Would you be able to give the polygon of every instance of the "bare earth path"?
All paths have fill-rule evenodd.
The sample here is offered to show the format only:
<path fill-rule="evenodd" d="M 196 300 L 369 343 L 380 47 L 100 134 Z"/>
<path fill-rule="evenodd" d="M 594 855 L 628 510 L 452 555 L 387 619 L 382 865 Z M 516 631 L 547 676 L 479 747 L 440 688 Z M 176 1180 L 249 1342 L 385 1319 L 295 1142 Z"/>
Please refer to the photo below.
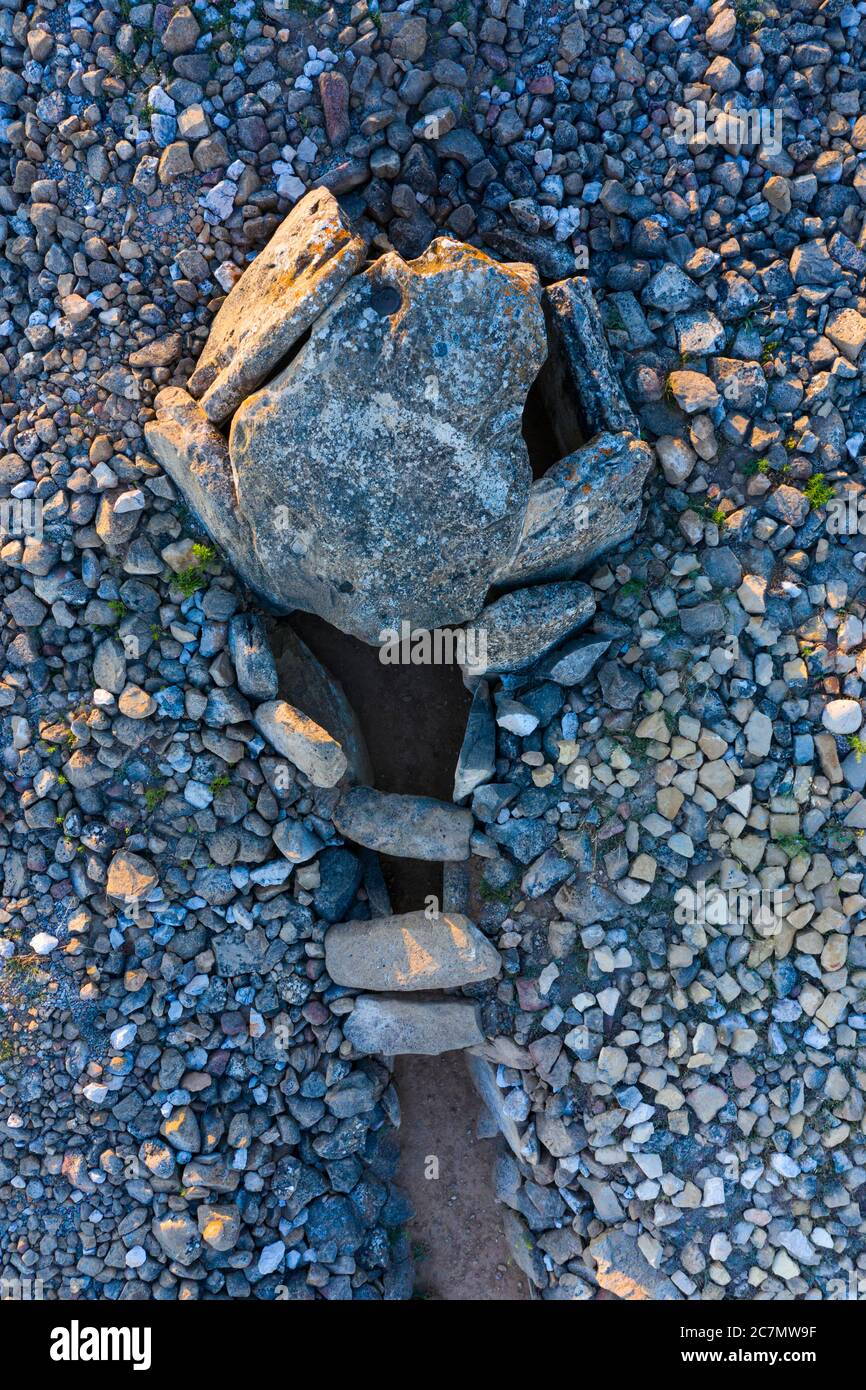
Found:
<path fill-rule="evenodd" d="M 409 1230 L 416 1257 L 416 1294 L 455 1301 L 527 1299 L 527 1282 L 510 1257 L 493 1188 L 494 1141 L 476 1139 L 475 1127 L 480 1105 L 461 1053 L 397 1058 L 395 1072 L 402 1113 L 400 1182 L 417 1212 Z M 456 667 L 382 665 L 376 650 L 308 615 L 295 614 L 291 624 L 345 688 L 362 726 L 380 790 L 421 793 L 450 800 L 454 770 L 464 731 L 469 700 Z M 441 864 L 380 857 L 394 911 L 408 911 L 423 905 L 427 894 L 442 895 Z M 439 1179 L 427 1180 L 424 1167 L 430 1155 L 439 1159 Z"/>
<path fill-rule="evenodd" d="M 476 1138 L 475 1125 L 480 1106 L 461 1054 L 451 1053 L 435 1057 L 406 1057 L 396 1059 L 396 1078 L 402 1108 L 401 1155 L 398 1183 L 408 1195 L 417 1213 L 408 1228 L 416 1262 L 416 1296 L 452 1301 L 512 1301 L 529 1299 L 527 1280 L 511 1259 L 502 1229 L 502 1209 L 494 1198 L 493 1177 L 496 1142 Z M 431 1156 L 438 1158 L 439 1179 L 426 1178 Z"/>

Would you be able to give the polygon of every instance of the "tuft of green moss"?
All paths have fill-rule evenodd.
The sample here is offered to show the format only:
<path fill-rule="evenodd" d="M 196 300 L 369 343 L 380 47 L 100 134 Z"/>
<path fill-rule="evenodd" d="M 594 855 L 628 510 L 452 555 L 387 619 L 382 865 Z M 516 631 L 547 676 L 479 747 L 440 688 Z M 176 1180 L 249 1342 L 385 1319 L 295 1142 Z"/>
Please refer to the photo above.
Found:
<path fill-rule="evenodd" d="M 856 762 L 859 764 L 866 753 L 866 742 L 858 734 L 853 734 L 848 737 L 848 744 L 850 749 L 854 752 Z"/>
<path fill-rule="evenodd" d="M 821 473 L 815 473 L 809 479 L 803 491 L 813 507 L 818 508 L 825 506 L 835 495 L 835 489 L 825 481 L 825 475 Z"/>

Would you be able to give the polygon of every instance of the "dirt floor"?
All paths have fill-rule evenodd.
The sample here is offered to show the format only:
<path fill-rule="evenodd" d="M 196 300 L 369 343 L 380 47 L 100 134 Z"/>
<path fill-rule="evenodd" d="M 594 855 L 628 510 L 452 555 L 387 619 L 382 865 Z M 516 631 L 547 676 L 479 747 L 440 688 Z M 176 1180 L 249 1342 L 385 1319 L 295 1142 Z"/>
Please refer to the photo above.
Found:
<path fill-rule="evenodd" d="M 396 1079 L 402 1109 L 401 1158 L 398 1181 L 414 1205 L 416 1214 L 408 1228 L 416 1264 L 416 1297 L 452 1301 L 514 1301 L 529 1299 L 528 1282 L 510 1257 L 503 1232 L 500 1207 L 493 1193 L 493 1168 L 497 1141 L 476 1138 L 475 1123 L 481 1105 L 469 1078 L 463 1054 L 451 1053 L 435 1057 L 405 1057 L 396 1059 Z M 438 1160 L 438 1178 L 425 1176 L 436 1169 L 430 1160 Z"/>
<path fill-rule="evenodd" d="M 502 1228 L 501 1209 L 494 1198 L 492 1170 L 497 1143 L 475 1138 L 480 1105 L 461 1053 L 396 1059 L 396 1081 L 402 1109 L 400 1182 L 418 1213 L 409 1228 L 416 1259 L 416 1290 L 419 1296 L 452 1301 L 523 1300 L 529 1297 L 527 1281 L 509 1256 Z M 292 627 L 341 684 L 361 723 L 379 790 L 428 795 L 450 802 L 456 765 L 471 701 L 456 667 L 382 665 L 377 649 L 341 633 L 318 618 L 298 613 L 291 620 Z M 379 857 L 395 913 L 421 907 L 428 894 L 442 895 L 442 865 Z M 426 1178 L 431 1158 L 438 1160 L 439 1178 Z"/>
<path fill-rule="evenodd" d="M 448 801 L 452 798 L 454 773 L 466 726 L 471 699 L 457 666 L 386 665 L 379 660 L 379 649 L 341 632 L 317 617 L 299 612 L 292 615 L 291 626 L 339 682 L 355 712 L 364 734 L 379 791 L 425 795 Z M 442 898 L 442 865 L 379 856 L 394 913 L 422 908 L 429 893 Z"/>

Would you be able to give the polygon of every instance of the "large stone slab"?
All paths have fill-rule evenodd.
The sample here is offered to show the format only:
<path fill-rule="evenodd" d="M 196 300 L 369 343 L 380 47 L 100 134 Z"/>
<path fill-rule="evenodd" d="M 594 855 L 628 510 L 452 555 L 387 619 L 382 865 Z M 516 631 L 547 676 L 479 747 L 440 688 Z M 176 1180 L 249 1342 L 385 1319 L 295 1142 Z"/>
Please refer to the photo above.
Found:
<path fill-rule="evenodd" d="M 477 1006 L 466 1000 L 410 1000 L 385 996 L 362 995 L 358 997 L 355 1007 L 344 1027 L 345 1035 L 359 1053 L 387 1055 L 437 1055 L 444 1052 L 463 1049 L 484 1042 Z"/>
<path fill-rule="evenodd" d="M 527 265 L 501 266 L 471 247 L 440 237 L 414 262 L 389 253 L 352 279 L 312 328 L 310 338 L 286 369 L 238 409 L 231 426 L 230 453 L 237 481 L 238 502 L 252 533 L 252 553 L 232 556 L 241 572 L 253 565 L 267 572 L 269 592 L 283 607 L 313 611 L 372 644 L 405 620 L 420 628 L 454 625 L 477 615 L 496 570 L 516 551 L 532 476 L 519 425 L 526 396 L 547 352 L 536 272 Z"/>
<path fill-rule="evenodd" d="M 598 311 L 587 281 L 572 276 L 543 291 L 533 264 L 501 264 L 473 247 L 441 236 L 412 262 L 391 251 L 364 268 L 364 236 L 354 231 L 326 187 L 304 197 L 226 298 L 190 384 L 190 394 L 172 387 L 156 397 L 157 418 L 145 427 L 152 450 L 243 580 L 277 613 L 305 609 L 369 643 L 382 645 L 394 631 L 460 627 L 476 620 L 490 591 L 514 591 L 533 581 L 564 581 L 632 533 L 640 515 L 641 487 L 653 458 L 617 381 Z M 534 386 L 526 437 L 534 441 L 537 407 L 546 408 L 557 464 L 533 486 L 523 429 L 526 398 Z M 537 611 L 537 648 L 529 651 L 530 624 L 525 624 L 526 649 L 489 666 L 491 672 L 515 674 L 549 645 L 549 620 L 560 621 L 559 641 L 570 624 L 567 615 Z M 227 444 L 214 425 L 233 416 Z M 506 597 L 501 613 L 521 604 Z"/>
<path fill-rule="evenodd" d="M 336 984 L 375 991 L 404 991 L 454 988 L 495 977 L 499 972 L 501 964 L 498 952 L 470 920 L 459 913 L 442 914 L 430 920 L 423 910 L 365 921 L 352 921 L 332 926 L 325 936 L 325 959 L 328 973 Z"/>
<path fill-rule="evenodd" d="M 333 814 L 334 823 L 340 834 L 360 845 L 393 856 L 430 861 L 469 859 L 473 819 L 471 811 L 429 797 L 386 793 L 367 787 L 356 787 L 347 792 L 338 803 Z"/>
<path fill-rule="evenodd" d="M 176 484 L 210 535 L 233 560 L 251 587 L 263 592 L 267 589 L 267 581 L 253 551 L 248 527 L 238 511 L 235 482 L 226 441 L 217 428 L 209 421 L 200 404 L 181 388 L 168 386 L 155 397 L 156 419 L 145 423 L 144 434 L 150 451 Z M 236 557 L 244 557 L 243 569 L 237 562 Z"/>
<path fill-rule="evenodd" d="M 498 580 L 510 585 L 543 579 L 569 578 L 632 535 L 640 521 L 643 485 L 654 461 L 650 446 L 629 432 L 604 432 L 554 465 L 532 485 L 517 553 Z"/>
<path fill-rule="evenodd" d="M 366 252 L 366 241 L 354 231 L 333 194 L 324 188 L 309 191 L 298 203 L 231 290 L 214 320 L 205 348 L 189 383 L 190 394 L 200 398 L 205 415 L 217 424 L 229 417 L 251 391 L 262 383 L 363 262 Z"/>
<path fill-rule="evenodd" d="M 314 785 L 325 788 L 334 787 L 346 773 L 348 762 L 340 744 L 321 726 L 283 699 L 259 704 L 252 719 L 256 727 L 275 749 L 303 772 Z"/>
<path fill-rule="evenodd" d="M 348 761 L 346 776 L 351 782 L 368 783 L 373 780 L 373 771 L 365 739 L 358 719 L 341 684 L 288 625 L 283 622 L 275 627 L 272 640 L 279 692 L 286 700 L 330 732 L 340 745 Z"/>

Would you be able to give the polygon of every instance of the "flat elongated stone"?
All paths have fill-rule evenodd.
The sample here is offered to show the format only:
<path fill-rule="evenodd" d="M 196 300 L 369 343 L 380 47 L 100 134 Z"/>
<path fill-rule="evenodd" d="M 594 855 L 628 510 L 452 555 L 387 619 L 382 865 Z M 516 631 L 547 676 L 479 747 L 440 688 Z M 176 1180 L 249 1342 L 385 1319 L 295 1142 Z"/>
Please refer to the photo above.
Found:
<path fill-rule="evenodd" d="M 341 834 L 358 844 L 385 854 L 420 860 L 464 860 L 469 857 L 473 818 L 469 810 L 428 797 L 385 793 L 369 787 L 357 787 L 344 794 L 334 812 L 334 824 Z"/>
<path fill-rule="evenodd" d="M 332 193 L 321 187 L 303 197 L 232 289 L 216 316 L 204 351 L 189 383 L 190 393 L 201 400 L 205 415 L 214 422 L 223 422 L 278 364 L 295 342 L 330 303 L 364 259 L 367 244 L 353 230 Z"/>
<path fill-rule="evenodd" d="M 257 614 L 245 613 L 233 616 L 229 623 L 229 648 L 239 688 L 243 694 L 261 700 L 273 699 L 277 694 L 278 686 L 274 660 L 261 619 Z"/>
<path fill-rule="evenodd" d="M 181 388 L 169 387 L 159 392 L 155 400 L 157 418 L 145 424 L 145 438 L 150 451 L 181 490 L 190 505 L 212 537 L 229 556 L 245 555 L 244 576 L 253 588 L 263 593 L 267 584 L 251 546 L 248 530 L 237 510 L 235 486 L 226 440 L 204 414 L 200 404 Z"/>
<path fill-rule="evenodd" d="M 257 706 L 253 720 L 256 727 L 276 750 L 302 771 L 316 786 L 331 787 L 337 784 L 347 770 L 347 759 L 340 745 L 325 729 L 284 700 L 277 700 Z"/>
<path fill-rule="evenodd" d="M 336 984 L 377 991 L 403 991 L 453 988 L 494 977 L 500 971 L 500 959 L 497 951 L 469 919 L 458 913 L 444 914 L 429 920 L 423 910 L 366 921 L 352 921 L 332 926 L 325 936 L 325 957 L 328 973 Z"/>
<path fill-rule="evenodd" d="M 569 578 L 632 535 L 640 520 L 643 485 L 654 461 L 651 447 L 631 433 L 604 433 L 559 461 L 532 485 L 517 554 L 498 578 L 501 583 L 515 584 L 540 579 Z"/>
<path fill-rule="evenodd" d="M 516 549 L 532 475 L 520 425 L 525 398 L 547 351 L 535 270 L 527 265 L 500 266 L 475 249 L 441 237 L 409 264 L 390 252 L 346 284 L 330 308 L 314 322 L 309 339 L 284 371 L 243 403 L 233 418 L 229 447 L 238 487 L 238 505 L 250 525 L 255 562 L 268 570 L 267 594 L 284 609 L 303 608 L 374 644 L 405 619 L 414 627 L 433 628 L 466 622 L 479 612 L 496 569 Z M 231 558 L 243 574 L 251 557 L 242 551 Z"/>
<path fill-rule="evenodd" d="M 387 1056 L 412 1054 L 435 1055 L 480 1044 L 485 1040 L 480 1025 L 477 1006 L 469 1001 L 457 1000 L 426 1001 L 379 996 L 362 995 L 344 1026 L 345 1035 L 357 1051 L 364 1054 L 376 1053 Z"/>
<path fill-rule="evenodd" d="M 545 291 L 543 301 L 551 352 L 542 383 L 551 406 L 552 425 L 563 439 L 577 435 L 587 438 L 604 431 L 627 431 L 637 435 L 638 422 L 617 379 L 598 309 L 586 277 L 571 277 L 549 286 Z"/>
<path fill-rule="evenodd" d="M 552 280 L 568 275 L 574 267 L 574 255 L 567 243 L 557 243 L 548 235 L 529 233 L 517 228 L 498 224 L 485 233 L 485 244 L 492 248 L 496 254 L 508 260 L 531 260 L 544 278 Z"/>
<path fill-rule="evenodd" d="M 506 1092 L 500 1089 L 496 1081 L 497 1068 L 486 1058 L 469 1053 L 466 1060 L 474 1086 L 501 1134 L 517 1157 L 521 1158 L 522 1133 L 516 1122 L 507 1112 L 504 1105 Z"/>
<path fill-rule="evenodd" d="M 496 730 L 489 685 L 486 681 L 480 680 L 475 690 L 455 773 L 453 800 L 458 803 L 466 799 L 476 788 L 494 777 L 496 760 Z"/>
<path fill-rule="evenodd" d="M 472 674 L 482 675 L 523 670 L 590 620 L 595 611 L 595 602 L 589 586 L 578 582 L 539 585 L 517 590 L 504 595 L 485 607 L 473 624 L 481 639 L 475 643 L 479 663 L 470 668 Z"/>
<path fill-rule="evenodd" d="M 281 624 L 274 630 L 273 650 L 277 671 L 279 691 L 284 698 L 330 732 L 340 745 L 348 760 L 347 777 L 352 782 L 369 783 L 374 776 L 361 726 L 341 684 L 287 624 Z"/>

